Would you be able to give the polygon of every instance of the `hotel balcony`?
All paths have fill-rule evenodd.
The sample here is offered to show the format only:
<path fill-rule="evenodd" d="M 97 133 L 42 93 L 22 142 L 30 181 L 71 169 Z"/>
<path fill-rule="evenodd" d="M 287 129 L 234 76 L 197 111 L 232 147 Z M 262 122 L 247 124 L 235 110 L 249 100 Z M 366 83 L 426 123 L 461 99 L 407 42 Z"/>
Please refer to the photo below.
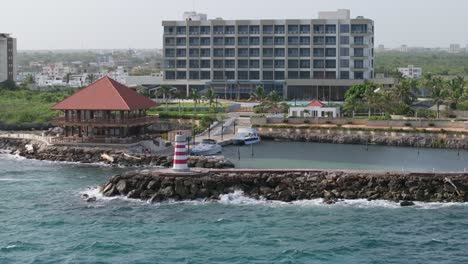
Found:
<path fill-rule="evenodd" d="M 87 119 L 71 118 L 59 117 L 53 120 L 52 119 L 52 124 L 58 126 L 82 126 L 105 127 L 127 127 L 143 125 L 150 125 L 155 123 L 159 120 L 159 116 L 144 116 L 146 117 L 141 117 L 125 119 L 109 119 L 101 118 Z"/>

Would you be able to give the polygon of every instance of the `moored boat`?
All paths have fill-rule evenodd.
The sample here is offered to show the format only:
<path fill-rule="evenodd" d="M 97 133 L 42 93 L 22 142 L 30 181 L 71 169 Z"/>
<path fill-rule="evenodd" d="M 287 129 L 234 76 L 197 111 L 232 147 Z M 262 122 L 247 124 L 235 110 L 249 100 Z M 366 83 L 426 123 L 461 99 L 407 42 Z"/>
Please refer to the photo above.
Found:
<path fill-rule="evenodd" d="M 234 145 L 249 145 L 258 143 L 261 141 L 260 137 L 257 132 L 254 128 L 241 128 L 232 140 Z"/>
<path fill-rule="evenodd" d="M 203 139 L 200 143 L 195 145 L 191 150 L 190 148 L 190 154 L 192 155 L 201 156 L 205 156 L 214 155 L 220 153 L 222 150 L 222 146 L 218 144 L 216 140 L 210 139 Z"/>

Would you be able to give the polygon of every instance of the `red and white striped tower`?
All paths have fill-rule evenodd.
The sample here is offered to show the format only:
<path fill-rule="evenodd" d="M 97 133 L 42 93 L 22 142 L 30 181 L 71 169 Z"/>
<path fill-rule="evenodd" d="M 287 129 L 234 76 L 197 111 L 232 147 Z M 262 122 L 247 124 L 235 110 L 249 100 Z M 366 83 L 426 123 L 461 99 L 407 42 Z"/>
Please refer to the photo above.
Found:
<path fill-rule="evenodd" d="M 182 135 L 176 135 L 175 140 L 175 148 L 174 152 L 173 169 L 175 171 L 189 171 L 189 169 L 187 163 L 188 156 L 187 153 L 186 141 L 186 137 Z"/>

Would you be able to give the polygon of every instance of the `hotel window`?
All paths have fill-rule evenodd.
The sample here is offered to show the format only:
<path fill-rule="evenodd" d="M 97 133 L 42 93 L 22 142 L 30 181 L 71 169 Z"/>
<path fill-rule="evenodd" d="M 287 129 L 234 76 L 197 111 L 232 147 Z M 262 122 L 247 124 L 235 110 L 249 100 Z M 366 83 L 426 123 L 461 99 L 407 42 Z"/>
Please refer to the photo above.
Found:
<path fill-rule="evenodd" d="M 201 60 L 200 63 L 200 67 L 203 68 L 210 68 L 210 60 Z"/>
<path fill-rule="evenodd" d="M 275 55 L 275 57 L 284 57 L 285 55 L 285 49 L 283 48 L 276 48 L 274 49 Z"/>
<path fill-rule="evenodd" d="M 324 60 L 313 60 L 313 68 L 323 68 L 325 67 L 325 63 Z"/>
<path fill-rule="evenodd" d="M 223 37 L 214 37 L 213 40 L 213 45 L 218 46 L 222 46 L 224 42 L 224 41 Z"/>
<path fill-rule="evenodd" d="M 200 39 L 197 37 L 190 37 L 189 40 L 189 45 L 192 46 L 196 46 L 200 45 Z"/>
<path fill-rule="evenodd" d="M 179 46 L 185 46 L 186 44 L 186 38 L 184 37 L 182 38 L 177 38 L 176 41 L 176 45 Z"/>
<path fill-rule="evenodd" d="M 227 48 L 223 51 L 225 51 L 225 57 L 235 57 L 235 49 L 233 48 Z"/>
<path fill-rule="evenodd" d="M 223 57 L 224 55 L 224 50 L 221 48 L 214 48 L 213 51 L 213 57 Z"/>
<path fill-rule="evenodd" d="M 340 67 L 343 68 L 349 68 L 349 60 L 347 59 L 341 59 L 340 62 Z"/>
<path fill-rule="evenodd" d="M 328 79 L 336 79 L 336 72 L 332 71 L 334 72 L 326 72 L 325 74 L 325 78 Z"/>
<path fill-rule="evenodd" d="M 250 30 L 250 34 L 259 34 L 260 32 L 260 26 L 256 25 L 250 25 L 249 30 Z"/>
<path fill-rule="evenodd" d="M 176 62 L 173 60 L 166 60 L 165 63 L 165 67 L 166 69 L 170 69 L 175 68 Z"/>
<path fill-rule="evenodd" d="M 295 48 L 288 48 L 288 56 L 291 57 L 299 57 L 299 49 Z"/>
<path fill-rule="evenodd" d="M 263 45 L 273 45 L 274 43 L 274 38 L 272 37 L 263 37 Z"/>
<path fill-rule="evenodd" d="M 349 56 L 349 48 L 340 48 L 340 56 Z"/>
<path fill-rule="evenodd" d="M 224 80 L 225 78 L 224 72 L 222 71 L 214 71 L 213 74 L 213 79 L 216 80 Z"/>
<path fill-rule="evenodd" d="M 238 57 L 248 57 L 249 55 L 249 49 L 247 48 L 239 48 L 238 51 Z"/>
<path fill-rule="evenodd" d="M 314 71 L 313 74 L 313 78 L 316 79 L 323 79 L 324 77 L 324 72 L 322 71 Z"/>
<path fill-rule="evenodd" d="M 327 36 L 325 39 L 325 44 L 328 45 L 336 45 L 336 37 L 332 36 Z"/>
<path fill-rule="evenodd" d="M 285 45 L 285 38 L 283 37 L 275 37 L 274 40 L 275 43 L 273 44 L 278 45 Z"/>
<path fill-rule="evenodd" d="M 250 60 L 250 68 L 259 68 L 260 66 L 259 60 Z"/>
<path fill-rule="evenodd" d="M 258 48 L 250 48 L 249 51 L 249 56 L 252 57 L 259 57 L 260 55 L 260 49 Z"/>
<path fill-rule="evenodd" d="M 288 71 L 288 79 L 299 79 L 299 72 L 297 71 Z"/>
<path fill-rule="evenodd" d="M 189 35 L 199 35 L 200 33 L 200 28 L 197 26 L 190 26 L 189 29 Z"/>
<path fill-rule="evenodd" d="M 165 45 L 168 46 L 174 46 L 175 44 L 175 39 L 173 38 L 165 38 Z"/>
<path fill-rule="evenodd" d="M 336 60 L 326 60 L 325 63 L 325 67 L 328 68 L 336 68 Z"/>
<path fill-rule="evenodd" d="M 311 68 L 310 67 L 310 60 L 300 60 L 300 68 L 305 69 Z"/>
<path fill-rule="evenodd" d="M 225 37 L 224 40 L 225 45 L 235 45 L 235 38 L 233 37 Z"/>
<path fill-rule="evenodd" d="M 310 71 L 300 71 L 299 76 L 300 79 L 310 79 Z"/>
<path fill-rule="evenodd" d="M 274 52 L 273 48 L 263 48 L 263 57 L 273 57 L 273 50 Z"/>
<path fill-rule="evenodd" d="M 260 45 L 260 38 L 258 37 L 250 37 L 249 40 L 250 45 Z"/>
<path fill-rule="evenodd" d="M 178 35 L 185 35 L 186 33 L 186 27 L 184 26 L 177 26 L 176 29 Z"/>
<path fill-rule="evenodd" d="M 299 32 L 299 26 L 297 25 L 288 25 L 288 34 L 298 34 Z"/>
<path fill-rule="evenodd" d="M 284 68 L 285 66 L 285 61 L 283 60 L 275 60 L 274 62 L 275 68 Z"/>
<path fill-rule="evenodd" d="M 275 34 L 284 34 L 285 32 L 285 26 L 283 25 L 275 25 L 274 28 Z"/>
<path fill-rule="evenodd" d="M 200 49 L 200 56 L 203 57 L 211 57 L 210 50 L 211 49 Z"/>
<path fill-rule="evenodd" d="M 249 61 L 247 60 L 238 60 L 237 65 L 238 63 L 238 68 L 249 68 Z"/>
<path fill-rule="evenodd" d="M 351 33 L 358 34 L 367 33 L 367 24 L 353 24 L 355 25 L 351 25 Z"/>
<path fill-rule="evenodd" d="M 177 57 L 186 57 L 186 49 L 177 49 Z"/>
<path fill-rule="evenodd" d="M 171 35 L 173 35 L 175 32 L 175 28 L 172 26 L 165 26 L 164 29 L 164 34 Z"/>
<path fill-rule="evenodd" d="M 238 37 L 238 45 L 249 45 L 249 38 L 247 37 Z"/>
<path fill-rule="evenodd" d="M 223 60 L 213 60 L 213 68 L 218 69 L 224 68 L 223 65 L 223 63 L 224 65 Z"/>
<path fill-rule="evenodd" d="M 210 78 L 210 71 L 201 71 L 200 74 L 200 79 L 205 80 L 209 80 Z"/>
<path fill-rule="evenodd" d="M 269 59 L 265 59 L 267 60 L 263 60 L 263 68 L 273 68 L 273 60 Z"/>
<path fill-rule="evenodd" d="M 168 79 L 172 80 L 175 79 L 175 72 L 173 71 L 165 71 L 165 78 Z"/>
<path fill-rule="evenodd" d="M 325 51 L 325 56 L 328 57 L 336 57 L 336 49 L 334 48 L 326 48 Z"/>
<path fill-rule="evenodd" d="M 349 43 L 349 36 L 340 36 L 340 44 L 344 45 L 348 45 Z"/>
<path fill-rule="evenodd" d="M 177 71 L 177 77 L 175 78 L 180 79 L 186 79 L 186 71 Z"/>
<path fill-rule="evenodd" d="M 186 68 L 186 60 L 177 60 L 177 63 L 176 61 L 177 68 Z"/>
<path fill-rule="evenodd" d="M 260 76 L 259 71 L 250 71 L 249 74 L 249 79 L 254 80 L 259 80 L 260 78 Z"/>
<path fill-rule="evenodd" d="M 274 26 L 272 25 L 263 25 L 262 27 L 263 34 L 273 34 L 274 30 Z"/>
<path fill-rule="evenodd" d="M 248 71 L 238 71 L 238 79 L 241 80 L 248 80 Z"/>
<path fill-rule="evenodd" d="M 285 78 L 285 72 L 283 71 L 275 71 L 274 73 L 275 77 L 274 75 L 275 80 L 284 80 Z"/>
<path fill-rule="evenodd" d="M 354 75 L 354 79 L 364 79 L 364 73 L 362 72 L 355 72 Z"/>
<path fill-rule="evenodd" d="M 300 37 L 300 45 L 310 45 L 310 37 L 306 36 L 308 37 L 302 36 L 304 37 Z"/>
<path fill-rule="evenodd" d="M 316 45 L 324 45 L 325 43 L 325 37 L 321 36 L 314 36 L 313 39 L 313 44 Z"/>
<path fill-rule="evenodd" d="M 292 37 L 290 37 L 292 36 L 288 37 L 288 45 L 299 45 L 299 37 L 294 37 L 296 36 Z"/>
<path fill-rule="evenodd" d="M 310 32 L 310 25 L 300 25 L 300 33 L 303 34 L 309 34 Z"/>
<path fill-rule="evenodd" d="M 354 60 L 354 68 L 360 69 L 364 68 L 364 61 L 362 60 Z"/>
<path fill-rule="evenodd" d="M 225 74 L 225 78 L 229 80 L 231 80 L 235 79 L 235 71 L 226 71 Z"/>
<path fill-rule="evenodd" d="M 235 68 L 235 60 L 225 60 L 225 68 Z"/>
<path fill-rule="evenodd" d="M 310 57 L 310 48 L 300 48 L 300 57 Z"/>
<path fill-rule="evenodd" d="M 189 74 L 189 79 L 194 80 L 200 79 L 199 78 L 199 71 L 190 71 Z"/>
<path fill-rule="evenodd" d="M 325 55 L 325 50 L 322 48 L 314 48 L 313 51 L 313 57 L 324 57 Z"/>
<path fill-rule="evenodd" d="M 249 26 L 247 25 L 239 25 L 238 28 L 238 34 L 248 34 L 249 32 Z"/>
<path fill-rule="evenodd" d="M 336 25 L 332 24 L 334 25 L 326 25 L 325 28 L 326 34 L 335 34 L 336 32 Z"/>
<path fill-rule="evenodd" d="M 189 57 L 199 57 L 199 49 L 189 49 Z"/>
<path fill-rule="evenodd" d="M 224 33 L 224 27 L 222 26 L 213 26 L 213 34 L 216 35 L 220 35 Z"/>
<path fill-rule="evenodd" d="M 340 33 L 349 33 L 350 31 L 350 25 L 348 24 L 341 24 L 340 27 Z"/>
<path fill-rule="evenodd" d="M 299 67 L 299 61 L 297 60 L 288 60 L 288 68 L 293 69 L 298 69 Z"/>
<path fill-rule="evenodd" d="M 201 26 L 200 29 L 200 34 L 207 35 L 211 34 L 210 33 L 210 26 Z"/>
<path fill-rule="evenodd" d="M 200 39 L 200 45 L 203 46 L 210 46 L 210 38 L 208 37 L 203 37 L 201 38 Z"/>
<path fill-rule="evenodd" d="M 175 55 L 175 49 L 166 49 L 165 52 L 165 57 L 174 57 Z"/>
<path fill-rule="evenodd" d="M 273 71 L 263 71 L 263 79 L 266 80 L 273 80 Z"/>
<path fill-rule="evenodd" d="M 349 79 L 349 71 L 341 71 L 340 74 L 340 79 Z"/>
<path fill-rule="evenodd" d="M 325 32 L 325 26 L 323 25 L 313 25 L 313 29 L 315 34 L 324 34 Z"/>
<path fill-rule="evenodd" d="M 354 44 L 357 45 L 364 45 L 364 37 L 362 36 L 355 36 L 354 39 Z"/>
<path fill-rule="evenodd" d="M 364 49 L 362 48 L 354 48 L 354 56 L 357 57 L 363 57 L 364 55 Z"/>
<path fill-rule="evenodd" d="M 225 26 L 225 34 L 229 34 L 230 35 L 235 34 L 235 26 Z"/>
<path fill-rule="evenodd" d="M 199 61 L 197 60 L 189 60 L 189 68 L 199 68 Z"/>

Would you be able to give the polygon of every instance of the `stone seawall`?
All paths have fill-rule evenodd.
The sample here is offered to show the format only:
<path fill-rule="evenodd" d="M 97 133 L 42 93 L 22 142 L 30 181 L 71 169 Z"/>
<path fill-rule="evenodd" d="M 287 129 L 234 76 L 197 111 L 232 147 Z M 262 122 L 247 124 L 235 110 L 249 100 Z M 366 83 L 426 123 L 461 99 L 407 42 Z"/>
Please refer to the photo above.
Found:
<path fill-rule="evenodd" d="M 168 167 L 172 166 L 173 156 L 139 154 L 127 153 L 113 149 L 87 148 L 62 147 L 52 146 L 48 146 L 42 143 L 33 140 L 15 139 L 0 138 L 0 149 L 12 154 L 16 154 L 29 159 L 70 162 L 89 163 L 106 163 L 111 165 L 128 167 L 149 166 L 161 166 Z M 189 167 L 210 168 L 233 168 L 234 164 L 222 157 L 197 157 L 191 156 L 188 161 Z M 112 162 L 102 158 L 102 154 L 106 154 L 114 160 Z"/>
<path fill-rule="evenodd" d="M 243 191 L 246 196 L 259 199 L 276 200 L 288 202 L 296 200 L 322 198 L 328 203 L 333 203 L 341 199 L 367 199 L 372 200 L 381 199 L 395 201 L 452 202 L 468 202 L 468 174 L 452 174 L 380 172 L 294 170 L 285 171 L 269 170 L 205 170 L 194 176 L 182 176 L 172 175 L 162 171 L 152 171 L 146 170 L 130 172 L 113 176 L 100 187 L 102 194 L 107 197 L 120 196 L 157 202 L 170 199 L 180 200 L 203 199 L 218 199 L 221 194 L 233 193 L 236 189 Z"/>
<path fill-rule="evenodd" d="M 307 142 L 333 143 L 338 144 L 371 144 L 391 146 L 421 147 L 434 148 L 468 149 L 468 137 L 462 133 L 458 134 L 454 133 L 449 134 L 443 133 L 421 133 L 409 130 L 407 131 L 370 131 L 353 129 L 349 130 L 345 128 L 335 128 L 331 129 L 323 128 L 280 128 L 256 127 L 262 138 L 267 139 L 285 140 Z"/>

